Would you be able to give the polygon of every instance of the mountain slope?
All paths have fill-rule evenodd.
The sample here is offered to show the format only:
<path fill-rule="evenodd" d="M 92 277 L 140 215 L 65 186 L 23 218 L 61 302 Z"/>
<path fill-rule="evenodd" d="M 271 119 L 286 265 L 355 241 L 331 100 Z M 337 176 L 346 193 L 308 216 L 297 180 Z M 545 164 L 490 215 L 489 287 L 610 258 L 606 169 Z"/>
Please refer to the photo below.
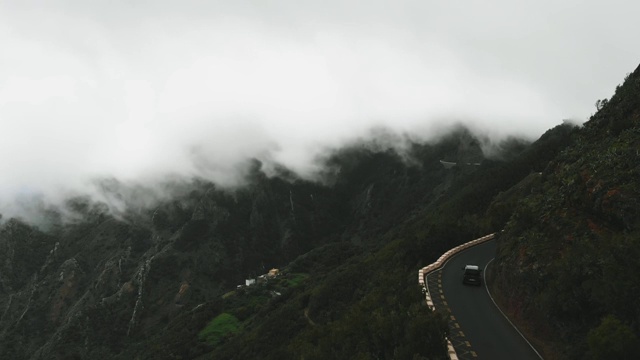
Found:
<path fill-rule="evenodd" d="M 256 161 L 245 186 L 235 189 L 220 189 L 205 181 L 168 185 L 180 189 L 175 196 L 150 208 L 138 205 L 136 199 L 144 196 L 144 189 L 131 188 L 110 179 L 101 184 L 117 200 L 127 205 L 122 213 L 112 213 L 107 205 L 84 198 L 70 199 L 64 211 L 49 210 L 44 227 L 39 228 L 16 219 L 6 220 L 0 227 L 0 355 L 17 359 L 126 358 L 156 354 L 155 358 L 170 357 L 172 352 L 184 353 L 189 358 L 212 349 L 196 335 L 226 307 L 221 297 L 249 278 L 262 274 L 272 267 L 282 267 L 303 254 L 294 264 L 311 272 L 303 262 L 317 255 L 326 278 L 333 278 L 334 267 L 357 263 L 358 259 L 397 240 L 381 236 L 401 223 L 417 209 L 440 197 L 433 189 L 451 180 L 452 174 L 441 166 L 439 158 L 462 156 L 458 144 L 463 140 L 469 142 L 470 133 L 461 131 L 434 145 L 414 145 L 412 166 L 393 150 L 363 144 L 337 152 L 329 158 L 325 183 L 305 181 L 279 168 L 278 176 L 267 177 Z M 309 302 L 308 317 L 319 323 L 341 316 L 352 304 L 348 298 L 342 309 L 329 307 L 315 297 Z M 413 272 L 403 263 L 404 268 L 394 265 L 388 272 L 407 280 L 402 301 L 419 303 L 421 294 L 414 292 Z M 443 330 L 434 325 L 434 346 L 443 352 L 442 340 Z M 254 310 L 266 316 L 267 310 L 245 306 L 244 319 L 255 316 Z M 347 266 L 344 271 L 359 279 L 362 273 Z M 154 348 L 163 349 L 170 343 L 172 351 L 153 352 Z M 479 147 L 466 147 L 463 151 L 479 153 Z M 342 301 L 329 297 L 327 304 Z M 407 263 L 417 267 L 418 260 L 414 259 Z M 308 296 L 297 292 L 292 297 Z"/>
<path fill-rule="evenodd" d="M 504 144 L 502 159 L 484 159 L 479 166 L 473 164 L 482 156 L 481 139 L 461 128 L 432 144 L 411 144 L 403 154 L 376 143 L 360 144 L 335 152 L 327 160 L 322 182 L 304 181 L 282 168 L 269 178 L 258 161 L 253 163 L 244 186 L 225 190 L 200 179 L 188 184 L 168 184 L 173 195 L 150 208 L 139 204 L 146 192 L 106 179 L 101 186 L 126 209 L 115 214 L 110 206 L 83 198 L 70 199 L 64 211 L 49 211 L 41 228 L 10 218 L 0 226 L 0 356 L 21 359 L 181 359 L 204 358 L 252 359 L 257 358 L 445 358 L 446 314 L 429 313 L 415 281 L 415 270 L 435 260 L 441 253 L 465 241 L 503 228 L 495 274 L 499 289 L 514 289 L 507 306 L 518 316 L 529 314 L 551 319 L 537 328 L 565 339 L 583 339 L 581 347 L 563 352 L 571 355 L 584 354 L 589 328 L 595 343 L 609 341 L 602 333 L 613 327 L 617 334 L 637 334 L 637 313 L 628 302 L 635 294 L 634 269 L 616 282 L 621 263 L 632 268 L 637 236 L 637 163 L 638 76 L 636 71 L 583 129 L 561 124 L 530 145 L 516 140 Z M 248 287 L 235 288 L 247 279 L 266 273 L 271 267 L 281 268 L 281 275 Z M 608 259 L 595 256 L 604 247 L 612 249 Z M 461 163 L 447 170 L 439 160 Z M 624 285 L 632 287 L 631 296 L 620 292 Z M 580 292 L 563 284 L 580 283 Z M 599 326 L 599 317 L 609 314 L 608 320 Z"/>
<path fill-rule="evenodd" d="M 609 101 L 599 102 L 605 104 L 572 138 L 571 144 L 546 166 L 536 180 L 529 185 L 526 196 L 509 200 L 514 206 L 512 216 L 500 238 L 495 267 L 496 290 L 504 293 L 504 304 L 514 316 L 518 318 L 544 341 L 553 343 L 554 352 L 563 358 L 600 358 L 604 349 L 607 357 L 629 358 L 637 353 L 640 318 L 640 282 L 636 279 L 640 269 L 640 211 L 640 67 L 628 76 Z M 606 339 L 602 335 L 602 326 L 616 325 L 616 330 L 631 336 Z"/>

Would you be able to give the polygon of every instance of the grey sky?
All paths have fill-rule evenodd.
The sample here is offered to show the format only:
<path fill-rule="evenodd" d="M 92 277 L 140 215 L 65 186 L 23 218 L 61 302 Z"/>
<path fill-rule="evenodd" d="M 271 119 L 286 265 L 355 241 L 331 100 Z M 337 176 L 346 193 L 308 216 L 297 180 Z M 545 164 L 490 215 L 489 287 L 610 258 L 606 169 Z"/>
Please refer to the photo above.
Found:
<path fill-rule="evenodd" d="M 619 82 L 639 64 L 640 2 L 624 1 L 372 1 L 0 1 L 0 203 L 8 204 L 15 194 L 42 191 L 49 196 L 63 194 L 62 189 L 87 189 L 87 179 L 109 175 L 124 180 L 161 178 L 169 174 L 184 176 L 201 175 L 220 182 L 233 182 L 241 160 L 252 157 L 282 162 L 304 173 L 313 170 L 310 160 L 324 149 L 367 134 L 372 126 L 385 126 L 427 138 L 442 124 L 461 121 L 499 136 L 516 133 L 534 137 L 566 118 L 585 120 L 594 110 L 594 100 L 610 96 Z"/>

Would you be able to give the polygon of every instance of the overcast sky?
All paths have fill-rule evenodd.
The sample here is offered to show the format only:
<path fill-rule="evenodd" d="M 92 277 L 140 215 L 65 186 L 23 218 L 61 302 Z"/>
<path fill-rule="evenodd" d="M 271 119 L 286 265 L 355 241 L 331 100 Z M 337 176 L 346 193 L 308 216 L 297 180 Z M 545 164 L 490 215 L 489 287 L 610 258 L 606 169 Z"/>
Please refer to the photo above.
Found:
<path fill-rule="evenodd" d="M 110 176 L 120 179 L 160 179 L 169 174 L 189 177 L 196 175 L 223 182 L 232 182 L 240 162 L 249 157 L 281 162 L 303 172 L 312 170 L 311 159 L 321 151 L 366 134 L 371 127 L 382 126 L 428 138 L 440 125 L 460 121 L 497 135 L 520 134 L 534 137 L 567 118 L 585 120 L 595 111 L 594 100 L 611 96 L 616 86 L 639 64 L 640 3 L 636 1 L 483 1 L 467 0 L 437 1 L 300 1 L 164 1 L 160 0 L 138 1 L 0 1 L 0 203 L 8 204 L 15 195 L 41 191 L 50 196 L 86 186 L 88 179 Z"/>

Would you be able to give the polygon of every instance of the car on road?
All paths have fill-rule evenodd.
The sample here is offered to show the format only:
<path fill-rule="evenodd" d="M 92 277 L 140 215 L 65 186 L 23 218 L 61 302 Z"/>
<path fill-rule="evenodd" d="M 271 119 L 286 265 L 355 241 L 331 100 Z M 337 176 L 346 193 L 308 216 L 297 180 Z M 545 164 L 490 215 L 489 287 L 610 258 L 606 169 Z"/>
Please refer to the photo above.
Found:
<path fill-rule="evenodd" d="M 478 286 L 482 284 L 482 275 L 481 277 L 482 270 L 476 265 L 467 265 L 462 269 L 464 270 L 463 277 L 463 281 L 462 279 L 463 284 L 478 285 Z"/>

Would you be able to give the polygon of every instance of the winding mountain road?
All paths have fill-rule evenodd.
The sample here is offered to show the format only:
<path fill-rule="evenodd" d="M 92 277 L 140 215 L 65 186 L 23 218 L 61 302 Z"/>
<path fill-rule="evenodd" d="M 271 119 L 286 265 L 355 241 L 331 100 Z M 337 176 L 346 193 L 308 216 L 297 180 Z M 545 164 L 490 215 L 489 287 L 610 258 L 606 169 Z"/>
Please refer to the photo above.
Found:
<path fill-rule="evenodd" d="M 478 265 L 485 270 L 495 255 L 496 247 L 495 239 L 460 252 L 447 261 L 444 267 L 427 275 L 426 279 L 437 309 L 451 311 L 450 326 L 450 339 L 455 349 L 459 359 L 522 360 L 538 360 L 543 359 L 538 353 L 500 311 L 494 303 L 484 283 L 480 286 L 470 286 L 462 284 L 462 268 L 467 264 Z"/>

